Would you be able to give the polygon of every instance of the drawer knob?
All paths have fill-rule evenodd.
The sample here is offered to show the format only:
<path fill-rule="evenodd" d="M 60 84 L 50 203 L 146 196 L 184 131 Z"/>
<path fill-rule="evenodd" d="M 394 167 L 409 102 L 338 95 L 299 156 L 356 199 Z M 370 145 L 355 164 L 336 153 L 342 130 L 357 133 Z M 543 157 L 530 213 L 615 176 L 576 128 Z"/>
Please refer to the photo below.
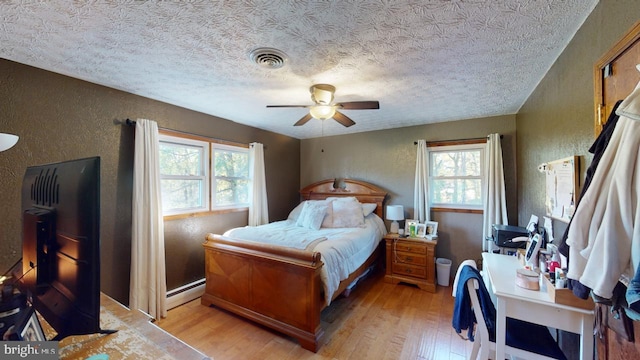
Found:
<path fill-rule="evenodd" d="M 412 257 L 408 256 L 404 258 L 406 259 L 404 260 L 408 261 L 412 261 Z"/>

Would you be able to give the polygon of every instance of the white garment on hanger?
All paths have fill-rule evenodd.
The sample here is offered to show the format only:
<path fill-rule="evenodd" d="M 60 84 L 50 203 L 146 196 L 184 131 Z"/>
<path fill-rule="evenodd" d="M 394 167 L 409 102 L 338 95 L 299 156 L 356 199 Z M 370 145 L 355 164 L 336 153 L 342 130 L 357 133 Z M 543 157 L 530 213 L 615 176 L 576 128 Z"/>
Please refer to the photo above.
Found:
<path fill-rule="evenodd" d="M 638 199 L 640 184 L 640 82 L 635 90 L 620 104 L 616 113 L 620 116 L 608 145 L 603 154 L 589 187 L 583 195 L 569 230 L 567 243 L 570 247 L 569 267 L 567 276 L 592 289 L 596 295 L 611 299 L 613 290 L 620 278 L 632 278 L 640 259 L 640 203 Z"/>

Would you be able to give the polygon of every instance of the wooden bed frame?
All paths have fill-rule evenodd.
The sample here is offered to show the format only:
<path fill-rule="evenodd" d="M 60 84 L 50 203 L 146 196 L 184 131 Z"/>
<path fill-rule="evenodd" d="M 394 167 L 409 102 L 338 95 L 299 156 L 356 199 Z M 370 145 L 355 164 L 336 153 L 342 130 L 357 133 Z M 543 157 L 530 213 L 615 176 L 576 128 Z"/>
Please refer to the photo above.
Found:
<path fill-rule="evenodd" d="M 320 312 L 326 307 L 320 275 L 322 264 L 320 253 L 239 240 L 214 234 L 207 234 L 204 245 L 206 287 L 200 303 L 207 306 L 214 305 L 297 339 L 303 348 L 316 352 L 324 332 L 320 322 Z M 344 179 L 343 184 L 336 186 L 336 180 L 332 179 L 314 183 L 300 190 L 303 200 L 315 200 L 330 197 L 354 196 L 362 203 L 377 203 L 376 212 L 383 219 L 383 204 L 387 193 L 372 184 L 360 181 Z M 333 298 L 335 298 L 377 261 L 382 262 L 385 256 L 381 256 L 383 248 L 382 243 L 362 266 L 341 283 Z"/>

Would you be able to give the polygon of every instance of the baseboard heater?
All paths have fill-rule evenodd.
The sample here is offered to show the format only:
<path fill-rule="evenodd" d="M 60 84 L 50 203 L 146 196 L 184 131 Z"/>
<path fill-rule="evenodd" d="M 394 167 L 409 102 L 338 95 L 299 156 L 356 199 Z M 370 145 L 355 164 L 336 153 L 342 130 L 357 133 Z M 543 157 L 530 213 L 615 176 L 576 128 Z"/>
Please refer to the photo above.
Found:
<path fill-rule="evenodd" d="M 205 286 L 205 278 L 198 280 L 167 292 L 167 301 L 166 305 L 168 310 L 176 307 L 198 298 L 204 294 Z"/>

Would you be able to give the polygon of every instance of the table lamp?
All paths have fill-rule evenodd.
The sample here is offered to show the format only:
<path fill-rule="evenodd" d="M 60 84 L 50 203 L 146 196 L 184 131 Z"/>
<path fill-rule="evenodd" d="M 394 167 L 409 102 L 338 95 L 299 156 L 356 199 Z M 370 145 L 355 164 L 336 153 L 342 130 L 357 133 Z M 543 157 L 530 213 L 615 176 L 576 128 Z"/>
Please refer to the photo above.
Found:
<path fill-rule="evenodd" d="M 398 233 L 399 227 L 398 220 L 404 220 L 404 211 L 402 205 L 390 205 L 386 207 L 386 220 L 392 220 L 389 233 Z"/>

